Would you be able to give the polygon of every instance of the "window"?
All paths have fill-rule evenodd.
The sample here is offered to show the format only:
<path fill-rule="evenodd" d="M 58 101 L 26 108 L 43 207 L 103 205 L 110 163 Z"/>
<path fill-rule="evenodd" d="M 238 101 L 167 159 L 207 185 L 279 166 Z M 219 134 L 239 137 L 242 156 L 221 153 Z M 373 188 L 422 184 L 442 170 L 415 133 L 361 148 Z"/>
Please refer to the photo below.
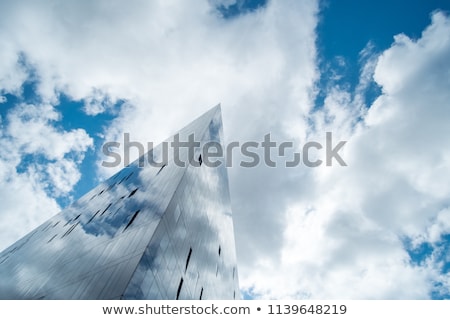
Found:
<path fill-rule="evenodd" d="M 138 188 L 137 188 L 132 191 L 131 192 L 128 197 L 131 197 L 132 196 L 137 192 Z"/>
<path fill-rule="evenodd" d="M 139 214 L 140 210 L 137 210 L 132 217 L 124 229 L 124 231 L 131 225 L 137 216 Z"/>
<path fill-rule="evenodd" d="M 176 300 L 179 300 L 179 296 L 182 288 L 183 282 L 183 278 L 181 278 L 177 292 Z"/>
<path fill-rule="evenodd" d="M 203 160 L 202 162 L 202 157 L 200 154 L 198 160 L 201 167 Z"/>
<path fill-rule="evenodd" d="M 100 211 L 99 209 L 88 221 L 87 223 L 90 223 L 96 216 Z"/>
<path fill-rule="evenodd" d="M 70 234 L 75 228 L 78 224 L 77 222 L 76 224 L 72 225 L 63 235 L 61 238 L 62 238 Z"/>
<path fill-rule="evenodd" d="M 188 267 L 192 252 L 192 248 L 190 248 L 187 258 L 185 268 L 185 272 L 186 272 Z"/>
<path fill-rule="evenodd" d="M 221 246 L 219 246 L 218 253 L 220 257 L 221 254 Z"/>
<path fill-rule="evenodd" d="M 51 222 L 49 223 L 42 228 L 42 232 L 44 232 L 48 230 L 51 226 Z"/>
<path fill-rule="evenodd" d="M 104 210 L 101 214 L 102 215 L 111 207 L 112 203 L 109 203 L 109 204 Z"/>
<path fill-rule="evenodd" d="M 202 300 L 203 290 L 203 286 L 201 289 L 199 300 Z"/>
<path fill-rule="evenodd" d="M 125 181 L 129 179 L 133 174 L 135 172 L 131 172 L 125 179 Z"/>
<path fill-rule="evenodd" d="M 163 166 L 162 164 L 162 166 L 157 173 L 157 175 L 161 172 L 166 165 L 165 163 Z"/>

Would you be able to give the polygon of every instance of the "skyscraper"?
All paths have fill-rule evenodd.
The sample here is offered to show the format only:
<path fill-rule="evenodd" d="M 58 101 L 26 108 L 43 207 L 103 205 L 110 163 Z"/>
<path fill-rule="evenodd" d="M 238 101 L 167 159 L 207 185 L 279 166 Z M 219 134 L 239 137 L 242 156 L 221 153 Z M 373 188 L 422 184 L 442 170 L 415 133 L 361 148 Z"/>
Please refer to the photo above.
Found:
<path fill-rule="evenodd" d="M 181 130 L 175 135 L 148 152 L 2 252 L 0 256 L 0 298 L 5 299 L 239 299 L 239 292 L 233 226 L 226 168 L 223 160 L 218 166 L 207 166 L 202 159 L 202 148 L 180 148 L 174 152 L 167 152 L 167 147 L 178 141 L 188 141 L 190 135 L 202 146 L 206 143 L 220 144 L 222 140 L 222 126 L 220 106 L 216 106 Z"/>

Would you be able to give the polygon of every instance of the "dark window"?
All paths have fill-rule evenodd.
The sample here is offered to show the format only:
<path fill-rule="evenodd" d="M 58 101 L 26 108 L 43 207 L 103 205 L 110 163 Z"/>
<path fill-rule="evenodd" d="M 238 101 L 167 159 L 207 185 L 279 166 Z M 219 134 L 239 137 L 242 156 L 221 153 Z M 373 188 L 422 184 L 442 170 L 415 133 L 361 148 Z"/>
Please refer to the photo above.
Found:
<path fill-rule="evenodd" d="M 53 237 L 48 240 L 48 243 L 52 241 L 57 235 L 54 235 Z"/>
<path fill-rule="evenodd" d="M 162 166 L 157 173 L 157 175 L 161 172 L 166 165 L 165 163 L 163 166 L 162 164 Z"/>
<path fill-rule="evenodd" d="M 124 179 L 127 180 L 132 176 L 134 172 L 132 172 Z"/>
<path fill-rule="evenodd" d="M 101 214 L 102 215 L 111 207 L 112 203 L 110 203 L 104 210 Z"/>
<path fill-rule="evenodd" d="M 198 160 L 201 167 L 202 164 L 202 158 L 200 154 Z"/>
<path fill-rule="evenodd" d="M 183 282 L 183 278 L 181 278 L 177 292 L 176 300 L 180 299 L 179 298 L 180 293 L 182 288 Z"/>
<path fill-rule="evenodd" d="M 89 220 L 87 223 L 90 223 L 96 216 L 100 211 L 99 209 Z"/>
<path fill-rule="evenodd" d="M 128 197 L 131 197 L 132 196 L 137 192 L 138 188 L 137 188 L 132 191 L 131 192 Z"/>
<path fill-rule="evenodd" d="M 48 223 L 44 228 L 43 226 L 42 232 L 44 232 L 48 230 L 50 228 L 51 224 L 52 223 Z"/>
<path fill-rule="evenodd" d="M 72 225 L 63 235 L 61 238 L 62 238 L 70 234 L 75 228 L 78 224 L 77 222 L 76 224 Z"/>
<path fill-rule="evenodd" d="M 219 246 L 218 253 L 220 257 L 221 254 L 221 246 Z"/>
<path fill-rule="evenodd" d="M 124 229 L 124 231 L 131 225 L 137 216 L 139 214 L 140 210 L 137 210 L 132 217 Z"/>
<path fill-rule="evenodd" d="M 199 300 L 202 300 L 203 290 L 203 286 L 201 289 Z"/>
<path fill-rule="evenodd" d="M 236 292 L 234 290 L 233 294 L 233 298 L 234 300 L 236 296 Z"/>
<path fill-rule="evenodd" d="M 185 268 L 185 273 L 188 267 L 192 252 L 192 248 L 190 248 L 187 258 Z"/>
<path fill-rule="evenodd" d="M 80 219 L 78 218 L 82 215 L 80 214 L 76 216 L 73 220 L 74 221 L 78 219 Z"/>

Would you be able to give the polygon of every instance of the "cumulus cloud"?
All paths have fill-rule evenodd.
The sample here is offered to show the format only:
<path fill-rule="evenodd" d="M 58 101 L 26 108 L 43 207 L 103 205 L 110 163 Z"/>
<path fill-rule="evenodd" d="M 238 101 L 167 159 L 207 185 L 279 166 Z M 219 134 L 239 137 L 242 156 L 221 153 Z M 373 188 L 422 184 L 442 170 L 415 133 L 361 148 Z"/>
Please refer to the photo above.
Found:
<path fill-rule="evenodd" d="M 11 168 L 10 164 L 0 159 L 0 163 L 1 167 L 0 172 L 0 201 L 2 204 L 2 208 L 0 230 L 0 242 L 3 248 L 9 245 L 19 237 L 24 235 L 33 228 L 58 212 L 60 208 L 56 201 L 52 198 L 48 196 L 37 178 L 33 172 L 18 174 Z"/>
<path fill-rule="evenodd" d="M 2 129 L 0 136 L 0 161 L 2 170 L 0 170 L 0 201 L 2 205 L 2 211 L 1 218 L 5 223 L 0 224 L 0 243 L 5 247 L 22 235 L 58 212 L 60 208 L 55 199 L 60 196 L 69 194 L 80 178 L 80 174 L 77 166 L 84 157 L 84 152 L 94 143 L 83 129 L 78 129 L 67 131 L 57 127 L 56 123 L 60 120 L 61 115 L 49 104 L 39 104 L 35 105 L 20 103 L 8 111 L 5 120 L 1 123 Z"/>
<path fill-rule="evenodd" d="M 17 149 L 26 154 L 41 154 L 50 160 L 56 160 L 61 159 L 68 153 L 72 151 L 78 152 L 82 152 L 92 145 L 92 140 L 83 129 L 78 129 L 70 131 L 65 131 L 59 130 L 51 123 L 60 119 L 60 114 L 52 106 L 44 104 L 40 105 L 18 104 L 8 115 L 8 124 L 5 131 L 5 136 L 9 137 L 13 148 Z"/>
<path fill-rule="evenodd" d="M 266 298 L 281 297 L 342 298 L 413 299 L 430 297 L 435 290 L 447 295 L 448 274 L 443 271 L 442 248 L 435 244 L 448 234 L 448 202 L 449 188 L 445 181 L 449 171 L 448 121 L 450 115 L 448 84 L 449 60 L 445 58 L 450 54 L 450 20 L 441 13 L 435 13 L 431 24 L 416 41 L 403 35 L 396 36 L 393 45 L 367 66 L 362 67 L 362 80 L 367 81 L 367 70 L 371 70 L 375 80 L 382 89 L 382 93 L 365 113 L 356 92 L 348 92 L 335 88 L 330 90 L 323 109 L 313 114 L 318 133 L 311 136 L 318 137 L 323 131 L 332 130 L 347 141 L 345 156 L 349 166 L 344 168 L 319 168 L 312 173 L 313 178 L 309 198 L 292 204 L 288 211 L 283 241 L 283 251 L 281 262 L 266 269 L 255 268 L 251 277 L 246 279 L 244 285 L 255 294 Z M 433 254 L 419 263 L 412 261 L 405 239 L 413 243 L 413 249 L 426 242 L 435 243 Z M 270 278 L 267 274 L 280 275 Z M 362 122 L 355 121 L 362 116 Z"/>
<path fill-rule="evenodd" d="M 264 8 L 225 20 L 215 6 L 229 7 L 237 1 L 159 1 L 113 2 L 105 1 L 38 2 L 27 1 L 3 3 L 0 17 L 0 93 L 20 94 L 24 82 L 29 76 L 34 78 L 40 103 L 18 105 L 11 111 L 1 140 L 10 152 L 3 152 L 2 184 L 13 183 L 15 188 L 23 187 L 32 204 L 42 202 L 41 208 L 23 204 L 15 197 L 7 198 L 9 213 L 0 215 L 2 222 L 18 210 L 25 215 L 19 219 L 36 219 L 36 212 L 55 212 L 57 205 L 45 193 L 47 182 L 60 194 L 68 193 L 81 176 L 77 165 L 93 142 L 82 128 L 66 131 L 57 128 L 61 116 L 55 109 L 60 94 L 84 103 L 84 113 L 93 116 L 106 112 L 119 101 L 123 101 L 117 116 L 103 133 L 105 140 L 122 141 L 124 132 L 129 132 L 133 140 L 159 142 L 210 107 L 222 102 L 226 141 L 260 141 L 268 132 L 276 141 L 293 141 L 297 146 L 309 140 L 324 141 L 325 132 L 332 131 L 334 141 L 348 140 L 343 154 L 348 167 L 290 168 L 261 166 L 248 170 L 237 166 L 242 157 L 236 154 L 229 172 L 242 289 L 259 298 L 427 298 L 433 289 L 433 282 L 448 283 L 448 277 L 440 272 L 437 253 L 421 264 L 413 264 L 405 246 L 405 238 L 416 246 L 424 242 L 436 243 L 448 231 L 446 199 L 449 192 L 446 182 L 449 159 L 447 140 L 449 61 L 449 18 L 439 13 L 434 15 L 432 23 L 416 41 L 400 34 L 389 49 L 375 56 L 369 44 L 361 54 L 363 65 L 359 84 L 354 92 L 331 86 L 321 109 L 314 108 L 318 72 L 315 47 L 318 4 L 314 1 L 269 1 Z M 35 165 L 21 174 L 17 169 L 25 153 L 40 155 L 52 163 L 43 166 Z M 383 92 L 369 108 L 364 104 L 364 93 L 374 79 Z M 98 174 L 104 178 L 120 168 L 108 170 L 100 166 Z M 13 240 L 11 234 L 2 238 Z"/>

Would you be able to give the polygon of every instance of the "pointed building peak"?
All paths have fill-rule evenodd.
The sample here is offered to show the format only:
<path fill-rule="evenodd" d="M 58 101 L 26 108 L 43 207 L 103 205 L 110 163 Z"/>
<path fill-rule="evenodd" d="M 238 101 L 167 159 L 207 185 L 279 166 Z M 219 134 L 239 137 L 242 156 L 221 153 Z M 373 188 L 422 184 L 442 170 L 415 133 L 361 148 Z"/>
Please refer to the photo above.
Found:
<path fill-rule="evenodd" d="M 8 248 L 0 254 L 0 299 L 195 299 L 240 299 L 231 208 L 226 167 L 223 162 L 220 166 L 208 166 L 201 152 L 194 155 L 199 165 L 180 166 L 171 158 L 158 158 L 159 167 L 150 165 L 139 167 L 139 159 L 90 191 L 84 196 Z M 179 141 L 186 141 L 186 137 L 194 133 L 198 142 L 215 141 L 220 143 L 222 125 L 220 103 L 179 131 Z M 180 154 L 186 158 L 190 153 L 184 149 Z"/>

